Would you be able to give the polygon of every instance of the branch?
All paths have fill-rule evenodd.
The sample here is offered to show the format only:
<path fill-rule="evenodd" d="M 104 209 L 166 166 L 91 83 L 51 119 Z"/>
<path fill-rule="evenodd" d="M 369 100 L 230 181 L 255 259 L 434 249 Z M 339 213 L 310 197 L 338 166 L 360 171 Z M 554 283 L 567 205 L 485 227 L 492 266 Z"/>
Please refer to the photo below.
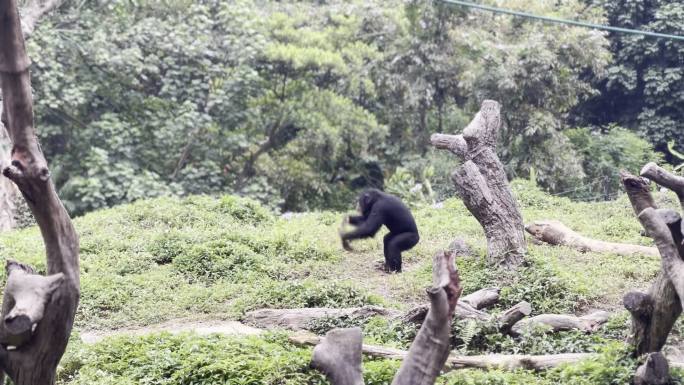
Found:
<path fill-rule="evenodd" d="M 462 160 L 464 160 L 468 150 L 468 146 L 465 140 L 462 135 L 453 135 L 434 133 L 430 139 L 433 146 L 438 149 L 444 149 L 448 150 L 459 157 Z"/>
<path fill-rule="evenodd" d="M 449 354 L 451 322 L 462 290 L 458 273 L 455 266 L 455 253 L 439 252 L 433 257 L 433 287 L 427 291 L 431 304 L 429 312 L 408 353 L 391 385 L 433 385 L 437 377 L 443 368 Z"/>
<path fill-rule="evenodd" d="M 684 262 L 680 256 L 669 228 L 666 223 L 654 208 L 647 208 L 642 211 L 638 217 L 644 228 L 651 236 L 654 240 L 661 255 L 663 269 L 672 283 L 679 298 L 680 302 L 684 308 Z"/>
<path fill-rule="evenodd" d="M 525 230 L 538 240 L 553 245 L 561 245 L 570 247 L 578 250 L 584 252 L 588 251 L 614 253 L 620 255 L 630 256 L 636 254 L 659 256 L 657 248 L 639 245 L 618 243 L 610 242 L 588 238 L 581 235 L 569 228 L 559 221 L 553 220 L 542 220 L 525 226 Z"/>
<path fill-rule="evenodd" d="M 644 209 L 649 207 L 653 208 L 657 208 L 654 200 L 651 194 L 648 180 L 631 174 L 623 170 L 620 173 L 621 181 L 633 207 L 634 211 L 637 215 L 643 211 Z"/>
<path fill-rule="evenodd" d="M 675 192 L 677 195 L 683 208 L 684 208 L 684 177 L 678 176 L 671 173 L 652 162 L 644 166 L 640 172 L 641 176 L 645 177 Z"/>
<path fill-rule="evenodd" d="M 22 17 L 22 27 L 24 38 L 28 39 L 33 32 L 39 21 L 44 15 L 58 8 L 65 0 L 48 0 L 44 2 L 46 3 L 40 4 L 38 0 L 33 3 L 29 7 L 24 10 Z"/>

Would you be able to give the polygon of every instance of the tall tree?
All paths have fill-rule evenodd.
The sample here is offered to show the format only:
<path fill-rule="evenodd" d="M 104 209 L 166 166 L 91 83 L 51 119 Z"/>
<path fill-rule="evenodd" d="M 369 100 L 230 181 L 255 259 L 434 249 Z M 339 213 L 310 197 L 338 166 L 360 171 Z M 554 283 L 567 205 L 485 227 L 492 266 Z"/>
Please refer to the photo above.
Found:
<path fill-rule="evenodd" d="M 675 140 L 679 147 L 684 147 L 684 138 L 681 134 L 684 121 L 684 43 L 680 41 L 626 34 L 616 32 L 609 35 L 614 61 L 607 69 L 607 76 L 599 85 L 601 93 L 580 106 L 577 112 L 583 123 L 601 126 L 614 122 L 636 131 L 649 139 L 660 151 L 667 153 L 667 141 Z M 654 0 L 647 1 L 631 0 L 595 0 L 591 3 L 603 6 L 610 25 L 621 27 L 678 35 L 684 35 L 684 4 L 680 1 Z"/>

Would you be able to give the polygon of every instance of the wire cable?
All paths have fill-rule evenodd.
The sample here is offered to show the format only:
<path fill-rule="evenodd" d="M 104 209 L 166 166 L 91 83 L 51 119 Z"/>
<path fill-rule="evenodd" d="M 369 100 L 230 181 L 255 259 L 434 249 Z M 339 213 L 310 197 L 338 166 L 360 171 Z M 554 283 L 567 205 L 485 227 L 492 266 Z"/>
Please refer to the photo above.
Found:
<path fill-rule="evenodd" d="M 577 26 L 594 29 L 615 32 L 646 36 L 648 37 L 672 39 L 678 41 L 684 41 L 684 36 L 654 32 L 631 29 L 591 23 L 566 19 L 537 15 L 529 13 L 479 4 L 467 1 L 457 0 L 438 0 L 447 4 L 479 9 L 497 13 L 501 13 L 526 18 L 554 23 Z"/>

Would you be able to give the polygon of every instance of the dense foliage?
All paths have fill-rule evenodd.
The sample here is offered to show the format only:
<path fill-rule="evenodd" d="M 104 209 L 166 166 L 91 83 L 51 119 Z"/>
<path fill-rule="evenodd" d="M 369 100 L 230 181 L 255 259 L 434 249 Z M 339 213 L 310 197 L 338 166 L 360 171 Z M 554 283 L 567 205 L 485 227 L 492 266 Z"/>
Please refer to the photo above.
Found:
<path fill-rule="evenodd" d="M 598 93 L 592 85 L 605 75 L 610 62 L 609 43 L 600 32 L 547 24 L 447 6 L 434 1 L 373 1 L 279 2 L 252 0 L 220 1 L 111 2 L 71 0 L 42 22 L 29 42 L 40 140 L 54 170 L 54 179 L 71 213 L 78 214 L 146 197 L 227 192 L 250 196 L 284 211 L 347 207 L 357 189 L 371 185 L 439 201 L 454 194 L 448 177 L 455 160 L 430 148 L 428 139 L 433 132 L 460 132 L 485 98 L 501 101 L 505 119 L 500 152 L 511 176 L 534 177 L 541 186 L 559 192 L 574 189 L 625 166 L 619 162 L 594 161 L 595 155 L 565 136 L 577 104 Z M 602 10 L 574 0 L 539 3 L 521 0 L 504 5 L 537 13 L 600 21 Z M 647 144 L 635 137 L 630 146 L 607 149 L 619 158 L 652 156 Z"/>
<path fill-rule="evenodd" d="M 630 128 L 646 137 L 661 151 L 666 152 L 667 141 L 674 140 L 680 147 L 684 147 L 684 137 L 681 132 L 684 118 L 684 42 L 670 39 L 656 39 L 644 36 L 615 33 L 610 36 L 611 48 L 615 60 L 607 69 L 606 77 L 599 84 L 600 94 L 583 105 L 577 118 L 600 127 L 614 122 Z M 654 0 L 649 1 L 631 0 L 593 0 L 587 2 L 602 6 L 610 24 L 615 26 L 684 36 L 684 4 L 680 1 Z"/>

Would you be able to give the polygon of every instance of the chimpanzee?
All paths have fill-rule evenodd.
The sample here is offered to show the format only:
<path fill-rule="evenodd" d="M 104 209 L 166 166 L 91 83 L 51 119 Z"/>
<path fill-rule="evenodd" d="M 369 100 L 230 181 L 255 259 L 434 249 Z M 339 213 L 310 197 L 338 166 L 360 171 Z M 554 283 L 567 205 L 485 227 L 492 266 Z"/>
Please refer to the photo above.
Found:
<path fill-rule="evenodd" d="M 340 232 L 343 246 L 346 250 L 352 250 L 349 244 L 350 240 L 373 237 L 383 224 L 391 231 L 385 236 L 383 241 L 384 245 L 385 269 L 391 272 L 401 272 L 402 263 L 401 252 L 413 248 L 419 241 L 419 235 L 415 221 L 407 206 L 396 197 L 375 189 L 367 189 L 359 196 L 357 208 L 362 215 L 346 217 L 344 223 L 348 222 L 357 228 L 347 233 Z"/>

